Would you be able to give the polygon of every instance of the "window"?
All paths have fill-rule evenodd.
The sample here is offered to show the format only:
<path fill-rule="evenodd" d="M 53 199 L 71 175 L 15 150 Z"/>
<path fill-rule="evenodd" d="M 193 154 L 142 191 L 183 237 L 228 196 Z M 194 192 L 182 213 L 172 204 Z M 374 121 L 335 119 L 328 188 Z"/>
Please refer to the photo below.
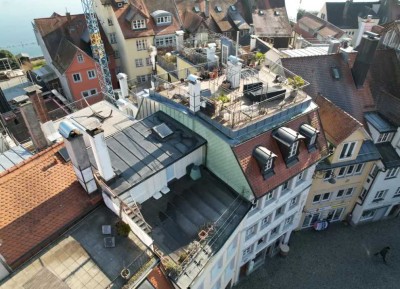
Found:
<path fill-rule="evenodd" d="M 297 175 L 296 180 L 297 185 L 299 183 L 303 180 L 304 172 L 305 171 L 301 172 L 301 173 Z"/>
<path fill-rule="evenodd" d="M 290 158 L 296 155 L 298 150 L 298 146 L 299 142 L 297 141 L 295 141 L 290 147 L 288 158 Z"/>
<path fill-rule="evenodd" d="M 137 76 L 137 81 L 138 83 L 142 83 L 146 82 L 146 81 L 151 79 L 151 74 L 147 75 L 141 75 Z"/>
<path fill-rule="evenodd" d="M 350 143 L 345 143 L 343 146 L 343 148 L 340 155 L 340 159 L 344 159 L 349 158 L 352 156 L 356 143 L 357 142 L 348 142 Z"/>
<path fill-rule="evenodd" d="M 325 171 L 324 180 L 328 180 L 331 179 L 333 171 L 331 170 L 327 170 Z"/>
<path fill-rule="evenodd" d="M 151 61 L 151 57 L 147 57 L 149 58 L 146 58 L 146 64 L 147 66 L 151 66 L 152 65 Z"/>
<path fill-rule="evenodd" d="M 343 197 L 344 193 L 345 190 L 342 189 L 338 191 L 336 197 L 336 198 L 340 198 Z"/>
<path fill-rule="evenodd" d="M 279 233 L 280 225 L 277 226 L 271 230 L 271 233 L 270 238 L 273 238 L 274 237 Z"/>
<path fill-rule="evenodd" d="M 88 77 L 89 79 L 93 79 L 96 78 L 96 74 L 95 70 L 89 70 L 87 71 Z"/>
<path fill-rule="evenodd" d="M 314 196 L 313 201 L 313 203 L 324 202 L 329 200 L 331 195 L 331 192 L 326 192 L 328 193 L 319 194 Z"/>
<path fill-rule="evenodd" d="M 360 196 L 362 200 L 363 199 L 366 197 L 368 190 L 364 188 L 363 189 L 363 190 Z"/>
<path fill-rule="evenodd" d="M 243 257 L 245 257 L 250 254 L 251 254 L 253 250 L 252 246 L 251 246 L 247 248 L 243 251 Z"/>
<path fill-rule="evenodd" d="M 97 95 L 97 89 L 89 89 L 91 90 L 83 91 L 82 90 L 81 95 L 86 98 L 94 95 Z"/>
<path fill-rule="evenodd" d="M 285 209 L 285 205 L 283 205 L 277 209 L 275 215 L 275 219 L 279 218 L 280 216 L 284 214 Z"/>
<path fill-rule="evenodd" d="M 115 59 L 120 58 L 120 54 L 118 50 L 115 50 L 114 53 L 114 58 L 117 58 Z"/>
<path fill-rule="evenodd" d="M 78 53 L 80 54 L 77 54 L 77 59 L 78 63 L 83 63 L 84 62 L 84 58 L 82 54 Z"/>
<path fill-rule="evenodd" d="M 282 184 L 282 191 L 288 190 L 289 186 L 289 180 L 287 181 L 286 182 Z"/>
<path fill-rule="evenodd" d="M 116 38 L 116 34 L 114 33 L 110 33 L 110 43 L 112 44 L 116 44 L 117 42 Z"/>
<path fill-rule="evenodd" d="M 346 167 L 341 167 L 337 176 L 338 177 L 343 177 L 344 176 L 346 171 Z"/>
<path fill-rule="evenodd" d="M 346 191 L 345 196 L 348 197 L 352 196 L 354 189 L 355 188 L 348 188 Z"/>
<path fill-rule="evenodd" d="M 111 19 L 109 18 L 106 20 L 108 21 L 108 25 L 111 26 L 113 25 L 113 23 Z"/>
<path fill-rule="evenodd" d="M 266 227 L 270 224 L 271 220 L 271 215 L 273 214 L 271 214 L 266 217 L 262 219 L 261 224 L 261 228 L 265 228 Z"/>
<path fill-rule="evenodd" d="M 377 175 L 379 169 L 377 165 L 374 164 L 374 165 L 370 173 L 371 176 L 374 177 Z"/>
<path fill-rule="evenodd" d="M 294 218 L 294 215 L 291 216 L 285 219 L 284 224 L 284 226 L 290 226 L 293 222 Z"/>
<path fill-rule="evenodd" d="M 136 67 L 143 67 L 143 63 L 142 59 L 135 59 L 135 63 Z"/>
<path fill-rule="evenodd" d="M 356 164 L 355 173 L 356 174 L 361 174 L 364 167 L 364 164 L 358 164 L 357 166 Z"/>
<path fill-rule="evenodd" d="M 372 219 L 374 216 L 376 212 L 376 209 L 371 209 L 373 210 L 369 210 L 363 211 L 361 218 L 361 220 L 363 220 Z"/>
<path fill-rule="evenodd" d="M 223 35 L 226 37 L 230 38 L 231 36 L 231 32 L 223 32 Z"/>
<path fill-rule="evenodd" d="M 328 214 L 326 218 L 329 221 L 335 221 L 339 220 L 341 216 L 343 211 L 344 211 L 344 209 L 343 207 L 341 208 L 334 209 L 329 211 Z"/>
<path fill-rule="evenodd" d="M 247 240 L 251 238 L 254 234 L 255 235 L 257 227 L 257 224 L 254 225 L 248 229 L 246 231 L 245 239 Z"/>
<path fill-rule="evenodd" d="M 289 202 L 289 208 L 292 208 L 297 205 L 299 198 L 297 195 L 296 197 L 292 198 Z"/>
<path fill-rule="evenodd" d="M 136 46 L 138 51 L 144 50 L 147 49 L 147 45 L 146 41 L 142 39 L 143 40 L 136 40 Z"/>
<path fill-rule="evenodd" d="M 400 188 L 399 186 L 393 196 L 395 198 L 396 197 L 400 197 Z"/>
<path fill-rule="evenodd" d="M 132 28 L 133 30 L 142 29 L 146 28 L 146 24 L 144 19 L 140 19 L 142 20 L 133 20 L 132 23 Z"/>
<path fill-rule="evenodd" d="M 76 82 L 80 82 L 82 81 L 81 76 L 81 74 L 79 73 L 75 73 L 72 75 L 73 79 L 73 80 L 76 84 Z"/>
<path fill-rule="evenodd" d="M 382 133 L 384 134 L 380 134 L 378 138 L 377 143 L 388 142 L 390 142 L 392 140 L 393 134 L 394 133 Z"/>
<path fill-rule="evenodd" d="M 392 168 L 387 171 L 385 179 L 395 178 L 397 176 L 399 169 L 399 167 L 395 168 Z"/>
<path fill-rule="evenodd" d="M 170 23 L 171 21 L 171 16 L 163 16 L 161 17 L 157 17 L 157 24 L 163 24 Z"/>
<path fill-rule="evenodd" d="M 354 165 L 351 165 L 347 167 L 347 170 L 346 175 L 352 175 L 352 174 L 354 170 Z"/>
<path fill-rule="evenodd" d="M 377 202 L 383 200 L 388 190 L 381 190 L 377 192 L 373 200 L 373 202 Z"/>

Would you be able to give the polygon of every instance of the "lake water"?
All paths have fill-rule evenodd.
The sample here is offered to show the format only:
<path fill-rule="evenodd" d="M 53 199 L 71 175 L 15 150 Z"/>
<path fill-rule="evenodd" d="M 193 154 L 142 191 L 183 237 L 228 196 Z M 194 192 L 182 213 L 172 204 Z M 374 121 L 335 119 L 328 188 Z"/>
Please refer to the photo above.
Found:
<path fill-rule="evenodd" d="M 80 0 L 0 0 L 0 49 L 5 49 L 9 50 L 15 54 L 22 52 L 28 53 L 31 57 L 43 55 L 36 41 L 36 39 L 32 30 L 32 19 L 39 18 L 50 17 L 54 11 L 64 16 L 67 10 L 72 14 L 82 13 L 82 8 Z M 323 0 L 286 0 L 286 4 L 289 16 L 289 18 L 295 18 L 298 8 L 300 7 L 307 10 L 319 11 L 325 1 Z M 346 0 L 337 0 L 337 2 L 343 2 Z"/>

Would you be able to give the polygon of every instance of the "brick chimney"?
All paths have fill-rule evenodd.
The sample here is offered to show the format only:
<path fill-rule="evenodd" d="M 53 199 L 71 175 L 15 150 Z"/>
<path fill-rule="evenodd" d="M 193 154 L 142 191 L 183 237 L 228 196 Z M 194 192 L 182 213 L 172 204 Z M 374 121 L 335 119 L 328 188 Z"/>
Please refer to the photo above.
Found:
<path fill-rule="evenodd" d="M 35 147 L 37 150 L 41 150 L 47 147 L 47 141 L 41 128 L 40 124 L 38 120 L 38 117 L 33 106 L 32 102 L 29 101 L 19 107 L 23 118 L 27 127 L 33 143 Z"/>
<path fill-rule="evenodd" d="M 29 96 L 30 100 L 32 103 L 41 123 L 44 123 L 50 120 L 48 114 L 42 95 L 41 87 L 37 85 L 33 85 L 24 89 L 26 91 L 26 95 Z"/>

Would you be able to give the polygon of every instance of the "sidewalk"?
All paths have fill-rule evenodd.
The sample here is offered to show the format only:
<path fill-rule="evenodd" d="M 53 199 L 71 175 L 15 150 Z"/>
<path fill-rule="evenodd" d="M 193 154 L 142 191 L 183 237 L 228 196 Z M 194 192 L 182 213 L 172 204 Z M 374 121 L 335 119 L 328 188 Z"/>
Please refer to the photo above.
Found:
<path fill-rule="evenodd" d="M 237 285 L 235 289 L 261 288 L 266 289 L 322 289 L 332 289 L 336 288 L 345 289 L 400 289 L 400 218 L 362 225 L 355 227 L 345 226 L 341 223 L 333 224 L 326 231 L 318 232 L 308 230 L 293 233 L 290 243 L 290 252 L 287 258 L 283 258 L 278 256 L 272 259 L 267 259 L 266 264 Z M 386 246 L 390 246 L 391 250 L 387 257 L 388 265 L 384 264 L 380 256 L 372 255 Z"/>

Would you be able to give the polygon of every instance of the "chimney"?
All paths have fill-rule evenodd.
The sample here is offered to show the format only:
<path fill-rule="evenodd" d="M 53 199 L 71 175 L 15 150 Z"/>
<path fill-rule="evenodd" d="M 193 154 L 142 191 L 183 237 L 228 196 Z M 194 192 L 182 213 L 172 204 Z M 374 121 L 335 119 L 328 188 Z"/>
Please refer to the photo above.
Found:
<path fill-rule="evenodd" d="M 47 147 L 47 141 L 41 128 L 37 115 L 33 106 L 32 102 L 29 101 L 19 107 L 23 118 L 27 127 L 33 143 L 35 147 L 37 150 L 41 150 Z"/>
<path fill-rule="evenodd" d="M 251 35 L 250 44 L 250 51 L 252 51 L 256 48 L 256 44 L 257 38 L 255 35 Z"/>
<path fill-rule="evenodd" d="M 352 69 L 352 74 L 357 88 L 361 88 L 365 81 L 369 68 L 372 63 L 374 59 L 374 55 L 379 42 L 379 35 L 371 32 L 365 32 L 361 39 L 360 44 L 358 48 L 358 52 Z"/>
<path fill-rule="evenodd" d="M 89 134 L 89 138 L 94 157 L 96 162 L 97 168 L 100 174 L 104 181 L 109 181 L 115 176 L 110 157 L 109 153 L 105 139 L 103 129 L 98 127 L 94 129 L 85 131 Z"/>
<path fill-rule="evenodd" d="M 204 13 L 206 19 L 207 18 L 209 17 L 209 4 L 210 6 L 209 0 L 205 0 L 205 9 Z"/>
<path fill-rule="evenodd" d="M 97 188 L 89 158 L 82 132 L 68 120 L 65 120 L 60 123 L 59 128 L 59 133 L 63 136 L 64 140 L 64 144 L 70 158 L 76 175 L 78 180 L 82 186 L 89 194 L 95 192 Z"/>
<path fill-rule="evenodd" d="M 121 91 L 122 97 L 123 98 L 124 98 L 128 97 L 129 93 L 127 78 L 127 75 L 123 73 L 118 73 L 117 76 L 119 83 Z"/>
<path fill-rule="evenodd" d="M 301 49 L 302 47 L 304 38 L 300 36 L 298 36 L 295 41 L 295 49 Z"/>
<path fill-rule="evenodd" d="M 66 17 L 68 22 L 72 22 L 70 21 L 72 20 L 70 12 L 66 12 Z"/>
<path fill-rule="evenodd" d="M 46 123 L 49 119 L 48 113 L 42 95 L 41 87 L 37 85 L 33 85 L 23 89 L 26 91 L 26 95 L 29 96 L 30 99 L 38 116 L 41 123 Z"/>
<path fill-rule="evenodd" d="M 228 57 L 227 66 L 226 79 L 230 82 L 232 90 L 233 89 L 238 88 L 240 85 L 241 74 L 242 64 L 242 60 L 235 56 L 231 55 Z"/>
<path fill-rule="evenodd" d="M 192 112 L 196 112 L 200 110 L 201 103 L 201 99 L 200 95 L 201 85 L 199 77 L 195 75 L 191 74 L 187 77 L 187 79 L 189 83 L 189 94 L 190 102 L 189 100 L 190 105 L 190 109 Z"/>
<path fill-rule="evenodd" d="M 340 41 L 334 38 L 331 38 L 329 41 L 328 55 L 329 54 L 334 54 L 338 53 L 340 46 Z"/>
<path fill-rule="evenodd" d="M 207 54 L 207 61 L 210 62 L 215 62 L 216 58 L 215 56 L 216 48 L 216 43 L 210 43 L 206 46 L 209 46 L 206 48 Z"/>
<path fill-rule="evenodd" d="M 183 50 L 184 46 L 184 31 L 180 30 L 179 30 L 175 32 L 176 38 L 176 50 L 179 51 Z"/>
<path fill-rule="evenodd" d="M 368 15 L 366 19 L 363 19 L 359 20 L 358 25 L 358 30 L 357 32 L 352 39 L 353 47 L 357 47 L 360 43 L 361 39 L 365 32 L 371 31 L 373 26 L 379 23 L 376 22 L 372 20 L 372 15 Z"/>

